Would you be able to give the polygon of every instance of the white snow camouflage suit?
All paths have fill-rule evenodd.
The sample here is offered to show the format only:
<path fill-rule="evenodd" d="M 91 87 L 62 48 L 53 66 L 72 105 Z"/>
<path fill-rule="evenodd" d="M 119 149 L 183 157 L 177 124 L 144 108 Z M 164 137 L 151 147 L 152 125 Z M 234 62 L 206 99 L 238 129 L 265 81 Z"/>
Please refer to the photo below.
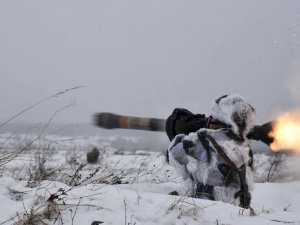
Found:
<path fill-rule="evenodd" d="M 181 187 L 178 191 L 179 195 L 184 195 L 198 198 L 216 200 L 231 203 L 245 207 L 249 206 L 251 198 L 250 192 L 253 188 L 253 178 L 251 168 L 247 165 L 250 159 L 249 154 L 249 141 L 245 138 L 253 126 L 255 121 L 255 113 L 253 107 L 247 103 L 242 97 L 236 94 L 232 94 L 215 99 L 211 107 L 213 118 L 222 122 L 228 124 L 228 128 L 216 130 L 207 129 L 203 128 L 194 133 L 187 135 L 180 134 L 175 137 L 168 148 L 169 162 L 182 177 L 183 181 Z M 239 169 L 243 168 L 245 185 L 241 185 L 240 172 L 234 171 L 226 159 L 221 155 L 208 137 L 209 134 L 214 139 L 228 157 Z M 241 186 L 246 186 L 247 190 L 241 191 Z"/>

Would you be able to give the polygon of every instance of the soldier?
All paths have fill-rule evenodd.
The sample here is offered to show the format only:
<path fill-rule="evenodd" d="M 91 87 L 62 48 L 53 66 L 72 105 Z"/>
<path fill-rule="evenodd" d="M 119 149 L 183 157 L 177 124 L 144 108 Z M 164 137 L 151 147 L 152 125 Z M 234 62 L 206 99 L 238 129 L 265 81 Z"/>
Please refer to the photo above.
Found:
<path fill-rule="evenodd" d="M 186 109 L 180 108 L 176 108 L 168 118 L 165 125 L 165 130 L 170 141 L 172 141 L 174 137 L 178 134 L 183 134 L 187 135 L 192 132 L 195 132 L 202 128 L 217 129 L 226 128 L 231 126 L 219 120 L 217 120 L 211 116 L 207 117 L 203 114 L 194 114 Z M 269 134 L 276 122 L 272 121 L 259 126 L 253 126 L 252 130 L 247 134 L 247 138 L 252 140 L 261 141 L 266 144 L 270 146 L 270 145 L 274 140 Z M 249 165 L 252 169 L 253 163 L 253 154 L 250 148 L 249 154 L 250 158 Z M 168 154 L 167 155 L 167 161 L 169 161 Z M 226 97 L 226 95 L 221 97 Z"/>
<path fill-rule="evenodd" d="M 252 190 L 253 182 L 251 167 L 251 153 L 247 136 L 253 128 L 256 116 L 254 108 L 250 105 L 239 95 L 234 94 L 223 96 L 214 100 L 211 109 L 211 116 L 207 118 L 203 115 L 193 115 L 189 111 L 181 109 L 176 113 L 187 114 L 178 119 L 171 118 L 174 113 L 167 119 L 166 130 L 170 140 L 175 133 L 183 133 L 175 136 L 168 149 L 169 162 L 182 177 L 182 185 L 176 194 L 205 199 L 216 200 L 238 204 L 242 207 L 247 208 L 250 204 L 251 198 L 250 191 Z"/>
<path fill-rule="evenodd" d="M 186 194 L 193 197 L 220 200 L 227 202 L 238 202 L 243 207 L 249 206 L 251 198 L 250 192 L 252 185 L 252 175 L 250 167 L 253 165 L 252 156 L 252 152 L 249 146 L 249 139 L 260 141 L 268 145 L 273 142 L 273 138 L 269 137 L 269 133 L 273 128 L 276 122 L 272 121 L 260 126 L 258 125 L 253 126 L 255 117 L 254 109 L 239 95 L 224 95 L 213 102 L 211 116 L 207 117 L 202 114 L 194 114 L 185 109 L 176 108 L 167 120 L 154 118 L 146 118 L 118 115 L 110 113 L 99 113 L 94 116 L 95 125 L 108 129 L 122 128 L 123 129 L 133 129 L 155 131 L 162 131 L 166 132 L 171 142 L 167 156 L 170 157 L 170 163 L 182 175 L 183 181 L 183 188 L 170 194 Z"/>

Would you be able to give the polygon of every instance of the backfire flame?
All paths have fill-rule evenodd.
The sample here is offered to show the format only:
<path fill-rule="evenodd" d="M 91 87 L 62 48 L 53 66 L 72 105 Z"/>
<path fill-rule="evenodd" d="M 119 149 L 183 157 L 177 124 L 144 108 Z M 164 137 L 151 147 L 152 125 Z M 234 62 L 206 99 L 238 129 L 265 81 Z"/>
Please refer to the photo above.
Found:
<path fill-rule="evenodd" d="M 269 134 L 269 136 L 274 138 L 274 141 L 270 146 L 273 151 L 277 151 L 281 149 L 292 150 L 296 150 L 294 151 L 300 152 L 300 113 L 294 113 L 288 112 L 281 115 L 277 118 L 277 122 L 274 128 Z"/>

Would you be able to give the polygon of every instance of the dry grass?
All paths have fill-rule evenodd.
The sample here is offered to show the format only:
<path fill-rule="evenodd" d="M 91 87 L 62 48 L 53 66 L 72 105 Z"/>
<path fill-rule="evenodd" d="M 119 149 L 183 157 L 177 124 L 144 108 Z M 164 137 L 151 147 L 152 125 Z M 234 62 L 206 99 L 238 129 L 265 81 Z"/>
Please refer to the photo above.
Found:
<path fill-rule="evenodd" d="M 198 220 L 198 215 L 199 211 L 203 211 L 204 209 L 212 206 L 218 203 L 214 203 L 210 205 L 206 206 L 200 206 L 195 203 L 194 198 L 192 198 L 184 196 L 179 196 L 171 205 L 168 210 L 168 211 L 173 210 L 179 210 L 178 219 L 179 219 L 184 216 L 185 217 L 189 217 L 193 219 L 195 221 L 201 222 L 202 221 Z"/>

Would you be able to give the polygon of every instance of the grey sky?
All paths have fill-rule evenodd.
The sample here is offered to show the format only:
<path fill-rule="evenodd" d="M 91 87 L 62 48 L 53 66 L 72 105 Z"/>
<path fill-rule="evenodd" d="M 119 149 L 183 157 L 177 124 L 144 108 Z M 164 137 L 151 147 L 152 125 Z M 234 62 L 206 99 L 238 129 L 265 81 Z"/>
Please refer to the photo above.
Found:
<path fill-rule="evenodd" d="M 274 113 L 299 107 L 300 63 L 300 0 L 247 0 L 243 1 L 233 0 L 208 1 L 200 0 L 170 0 L 166 1 L 120 0 L 51 1 L 35 0 L 20 1 L 0 0 L 0 81 L 1 123 L 31 105 L 62 90 L 78 86 L 87 86 L 49 100 L 21 115 L 14 121 L 45 122 L 59 108 L 68 104 L 71 99 L 76 99 L 76 105 L 54 117 L 56 122 L 90 122 L 92 114 L 96 112 L 111 112 L 136 116 L 166 118 L 175 107 L 185 107 L 193 112 L 209 114 L 211 101 L 214 97 L 229 93 L 240 93 L 257 109 L 258 125 L 274 118 Z"/>

